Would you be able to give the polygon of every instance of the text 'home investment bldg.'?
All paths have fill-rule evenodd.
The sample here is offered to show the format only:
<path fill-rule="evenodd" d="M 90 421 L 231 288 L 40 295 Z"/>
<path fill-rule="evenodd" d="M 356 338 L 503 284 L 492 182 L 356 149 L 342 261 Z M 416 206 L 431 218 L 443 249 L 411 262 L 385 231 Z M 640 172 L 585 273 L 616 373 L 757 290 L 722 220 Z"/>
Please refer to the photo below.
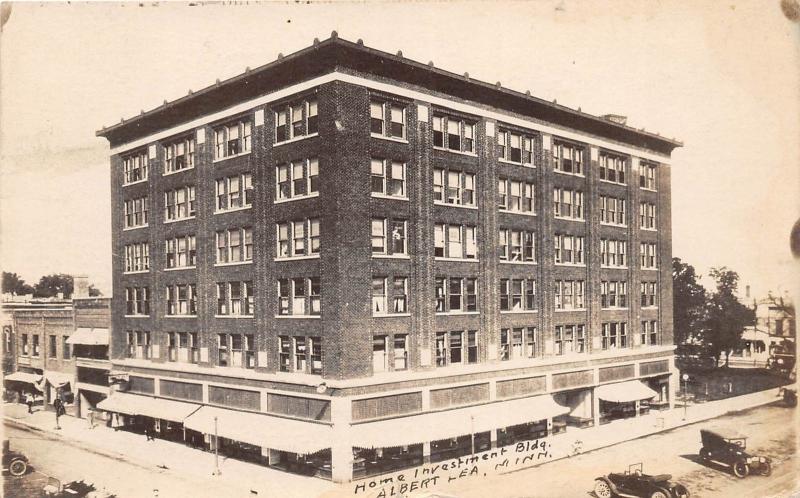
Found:
<path fill-rule="evenodd" d="M 681 143 L 521 94 L 334 37 L 100 131 L 111 145 L 114 270 L 112 376 L 120 386 L 100 407 L 117 414 L 115 423 L 152 424 L 161 435 L 212 448 L 216 429 L 221 451 L 274 466 L 345 481 L 579 428 L 672 405 L 677 379 L 673 361 L 670 198 L 670 152 Z"/>

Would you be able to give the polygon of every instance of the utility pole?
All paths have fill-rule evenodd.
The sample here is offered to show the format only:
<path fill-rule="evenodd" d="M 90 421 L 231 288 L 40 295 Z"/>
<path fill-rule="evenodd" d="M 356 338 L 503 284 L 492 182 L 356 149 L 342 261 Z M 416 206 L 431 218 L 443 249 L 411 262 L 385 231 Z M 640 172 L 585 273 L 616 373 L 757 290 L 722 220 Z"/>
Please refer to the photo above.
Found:
<path fill-rule="evenodd" d="M 685 421 L 686 420 L 687 412 L 687 405 L 688 387 L 688 383 L 689 375 L 685 373 L 681 376 L 684 382 L 683 409 L 684 408 L 683 420 Z"/>
<path fill-rule="evenodd" d="M 213 475 L 217 476 L 221 474 L 219 467 L 219 448 L 218 425 L 218 417 L 214 416 L 214 438 L 215 460 L 215 468 L 212 474 Z"/>

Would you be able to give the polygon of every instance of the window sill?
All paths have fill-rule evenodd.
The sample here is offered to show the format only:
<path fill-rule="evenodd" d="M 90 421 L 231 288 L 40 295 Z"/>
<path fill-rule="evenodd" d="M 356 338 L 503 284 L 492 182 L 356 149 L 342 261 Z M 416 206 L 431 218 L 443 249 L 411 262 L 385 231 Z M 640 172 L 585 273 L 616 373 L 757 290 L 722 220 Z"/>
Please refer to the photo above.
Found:
<path fill-rule="evenodd" d="M 150 315 L 123 315 L 125 319 L 126 318 L 150 318 Z"/>
<path fill-rule="evenodd" d="M 555 216 L 554 214 L 554 219 L 556 220 L 573 221 L 571 222 L 585 223 L 585 219 L 575 218 L 564 217 L 560 216 Z"/>
<path fill-rule="evenodd" d="M 568 172 L 565 172 L 560 170 L 554 169 L 554 173 L 555 173 L 567 176 L 583 178 L 585 179 L 585 175 L 584 174 L 580 174 Z"/>
<path fill-rule="evenodd" d="M 372 254 L 372 258 L 375 259 L 390 259 L 409 260 L 411 259 L 409 255 L 405 254 Z"/>
<path fill-rule="evenodd" d="M 629 311 L 629 308 L 627 307 L 601 307 L 601 311 Z"/>
<path fill-rule="evenodd" d="M 273 261 L 278 262 L 292 261 L 296 261 L 316 259 L 320 258 L 320 254 L 312 254 L 314 255 L 297 256 L 285 257 L 281 257 L 273 258 Z"/>
<path fill-rule="evenodd" d="M 657 192 L 657 190 L 655 189 L 644 187 L 640 187 L 639 186 L 640 190 L 651 192 Z"/>
<path fill-rule="evenodd" d="M 462 155 L 470 157 L 477 157 L 477 153 L 472 152 L 458 151 L 452 149 L 441 147 L 434 146 L 433 149 L 435 150 L 453 153 L 455 154 Z"/>
<path fill-rule="evenodd" d="M 407 139 L 405 138 L 401 138 L 382 135 L 381 134 L 371 133 L 371 138 L 374 138 L 393 142 L 407 144 L 409 143 Z"/>
<path fill-rule="evenodd" d="M 248 205 L 250 206 L 244 206 L 235 208 L 231 208 L 223 210 L 215 210 L 213 214 L 215 215 L 246 210 L 251 209 L 253 205 Z"/>
<path fill-rule="evenodd" d="M 628 266 L 618 266 L 602 265 L 601 263 L 601 269 L 612 270 L 628 270 Z"/>
<path fill-rule="evenodd" d="M 656 233 L 659 230 L 655 228 L 645 228 L 643 227 L 639 229 L 642 231 L 644 231 Z"/>
<path fill-rule="evenodd" d="M 639 269 L 643 271 L 657 271 L 660 269 L 656 267 L 643 267 Z"/>
<path fill-rule="evenodd" d="M 127 183 L 123 183 L 123 187 L 125 187 L 140 184 L 145 183 L 149 180 L 146 178 L 145 179 L 139 180 L 133 182 Z"/>
<path fill-rule="evenodd" d="M 215 262 L 214 267 L 224 267 L 233 266 L 248 265 L 253 263 L 252 259 L 247 261 L 242 261 L 228 262 L 216 263 Z"/>
<path fill-rule="evenodd" d="M 217 158 L 213 159 L 213 164 L 224 161 L 226 160 L 244 156 L 251 154 L 251 151 L 246 151 L 233 155 L 229 155 L 221 158 Z"/>
<path fill-rule="evenodd" d="M 538 310 L 501 310 L 500 313 L 502 315 L 510 315 L 523 314 L 521 315 L 528 314 L 533 314 L 538 313 Z"/>
<path fill-rule="evenodd" d="M 321 315 L 275 315 L 274 318 L 279 319 L 321 319 Z"/>
<path fill-rule="evenodd" d="M 574 308 L 566 309 L 560 308 L 562 309 L 555 309 L 554 311 L 557 313 L 561 312 L 565 313 L 572 312 L 585 312 L 588 310 L 585 308 Z"/>
<path fill-rule="evenodd" d="M 502 158 L 498 158 L 498 162 L 504 164 L 506 164 L 514 166 L 518 166 L 532 169 L 536 169 L 536 165 L 528 163 L 516 162 Z"/>
<path fill-rule="evenodd" d="M 629 226 L 626 224 L 621 224 L 604 222 L 600 222 L 600 225 L 602 226 L 617 227 L 622 228 L 626 228 Z"/>
<path fill-rule="evenodd" d="M 220 315 L 216 314 L 215 313 L 214 318 L 225 319 L 255 319 L 254 315 Z"/>
<path fill-rule="evenodd" d="M 409 313 L 390 313 L 392 314 L 386 313 L 388 314 L 373 314 L 372 317 L 375 318 L 384 318 L 403 317 L 409 317 L 412 315 Z"/>
<path fill-rule="evenodd" d="M 538 215 L 534 212 L 514 211 L 500 208 L 497 210 L 501 213 L 505 213 L 509 214 L 526 216 L 535 217 Z"/>
<path fill-rule="evenodd" d="M 623 183 L 615 181 L 608 180 L 602 179 L 598 179 L 599 182 L 608 184 L 621 186 L 626 187 L 627 185 L 627 183 Z"/>
<path fill-rule="evenodd" d="M 162 177 L 169 176 L 177 174 L 188 171 L 194 170 L 195 168 L 193 165 L 192 167 L 171 171 L 166 171 L 162 173 Z"/>
<path fill-rule="evenodd" d="M 581 263 L 554 263 L 555 266 L 565 267 L 584 268 L 585 268 L 585 264 Z"/>
<path fill-rule="evenodd" d="M 123 275 L 128 275 L 145 274 L 149 273 L 149 269 L 146 270 L 130 271 L 123 272 Z"/>
<path fill-rule="evenodd" d="M 409 198 L 404 196 L 393 196 L 384 194 L 376 193 L 372 192 L 371 195 L 372 198 L 386 199 L 393 200 L 405 201 L 409 201 Z"/>
<path fill-rule="evenodd" d="M 305 195 L 297 196 L 292 197 L 287 199 L 276 199 L 272 204 L 280 204 L 295 201 L 306 199 L 319 197 L 319 191 L 314 193 Z"/>
<path fill-rule="evenodd" d="M 457 262 L 478 263 L 480 259 L 474 258 L 460 258 L 440 257 L 435 257 L 434 260 L 437 261 L 448 261 Z"/>
<path fill-rule="evenodd" d="M 166 219 L 162 222 L 165 224 L 177 223 L 178 222 L 196 219 L 196 216 L 190 216 L 188 217 L 182 218 L 170 219 L 168 220 Z"/>
<path fill-rule="evenodd" d="M 537 261 L 517 261 L 499 260 L 499 264 L 518 265 L 527 265 L 532 266 L 537 265 Z"/>
<path fill-rule="evenodd" d="M 448 203 L 438 201 L 434 201 L 434 205 L 439 206 L 458 208 L 464 209 L 477 210 L 478 210 L 478 207 L 476 206 L 465 205 Z"/>
<path fill-rule="evenodd" d="M 194 319 L 198 318 L 198 315 L 194 314 L 192 315 L 164 315 L 164 318 L 169 319 L 183 319 L 187 318 Z"/>
<path fill-rule="evenodd" d="M 273 147 L 276 147 L 292 143 L 319 136 L 318 132 L 307 135 L 304 135 L 285 140 L 281 142 L 277 142 L 273 144 Z"/>
<path fill-rule="evenodd" d="M 192 265 L 193 266 L 176 267 L 164 268 L 164 271 L 174 271 L 187 270 L 196 269 L 196 266 Z"/>
<path fill-rule="evenodd" d="M 480 311 L 450 311 L 448 312 L 436 312 L 435 315 L 438 316 L 475 316 L 480 315 Z"/>
<path fill-rule="evenodd" d="M 640 309 L 643 310 L 658 310 L 659 307 L 657 306 L 641 306 Z"/>
<path fill-rule="evenodd" d="M 128 231 L 130 231 L 149 227 L 149 224 L 142 224 L 144 225 L 140 225 L 129 227 L 123 228 L 123 232 Z"/>

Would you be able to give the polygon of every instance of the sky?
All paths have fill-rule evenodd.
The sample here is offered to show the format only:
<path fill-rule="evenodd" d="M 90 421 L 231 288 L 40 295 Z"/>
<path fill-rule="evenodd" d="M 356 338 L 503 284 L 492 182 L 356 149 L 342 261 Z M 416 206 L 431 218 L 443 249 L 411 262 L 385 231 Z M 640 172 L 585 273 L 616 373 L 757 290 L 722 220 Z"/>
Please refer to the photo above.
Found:
<path fill-rule="evenodd" d="M 107 141 L 95 136 L 96 130 L 199 89 L 310 45 L 315 37 L 325 40 L 334 29 L 341 37 L 420 61 L 514 89 L 597 115 L 614 113 L 628 116 L 628 124 L 684 141 L 672 158 L 673 253 L 705 275 L 711 267 L 727 266 L 741 274 L 741 286 L 750 285 L 754 295 L 791 290 L 800 282 L 799 264 L 789 252 L 789 232 L 800 211 L 800 25 L 785 18 L 777 1 L 707 1 L 613 2 L 560 0 L 524 2 L 417 2 L 212 4 L 142 3 L 41 4 L 15 2 L 0 35 L 0 267 L 33 282 L 49 272 L 85 274 L 107 295 L 111 289 L 110 185 Z"/>

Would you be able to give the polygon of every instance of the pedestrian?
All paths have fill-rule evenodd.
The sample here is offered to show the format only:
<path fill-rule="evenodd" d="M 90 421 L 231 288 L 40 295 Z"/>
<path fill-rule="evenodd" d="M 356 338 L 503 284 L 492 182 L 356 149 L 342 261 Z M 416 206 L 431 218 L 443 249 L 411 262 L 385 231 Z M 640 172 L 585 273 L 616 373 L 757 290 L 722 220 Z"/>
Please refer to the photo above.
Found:
<path fill-rule="evenodd" d="M 95 425 L 94 416 L 95 416 L 94 411 L 94 410 L 90 408 L 89 410 L 88 419 L 89 429 L 93 429 Z"/>
<path fill-rule="evenodd" d="M 59 422 L 59 417 L 65 414 L 65 410 L 64 407 L 63 402 L 60 398 L 56 398 L 56 399 L 53 403 L 55 409 L 56 423 L 56 430 L 61 430 Z"/>
<path fill-rule="evenodd" d="M 31 414 L 33 413 L 33 407 L 34 401 L 33 397 L 30 393 L 26 393 L 25 396 L 25 401 L 27 405 L 28 409 L 28 413 Z"/>
<path fill-rule="evenodd" d="M 149 441 L 153 441 L 155 440 L 154 435 L 154 431 L 152 426 L 148 424 L 145 428 L 145 434 L 147 439 L 145 440 Z"/>

